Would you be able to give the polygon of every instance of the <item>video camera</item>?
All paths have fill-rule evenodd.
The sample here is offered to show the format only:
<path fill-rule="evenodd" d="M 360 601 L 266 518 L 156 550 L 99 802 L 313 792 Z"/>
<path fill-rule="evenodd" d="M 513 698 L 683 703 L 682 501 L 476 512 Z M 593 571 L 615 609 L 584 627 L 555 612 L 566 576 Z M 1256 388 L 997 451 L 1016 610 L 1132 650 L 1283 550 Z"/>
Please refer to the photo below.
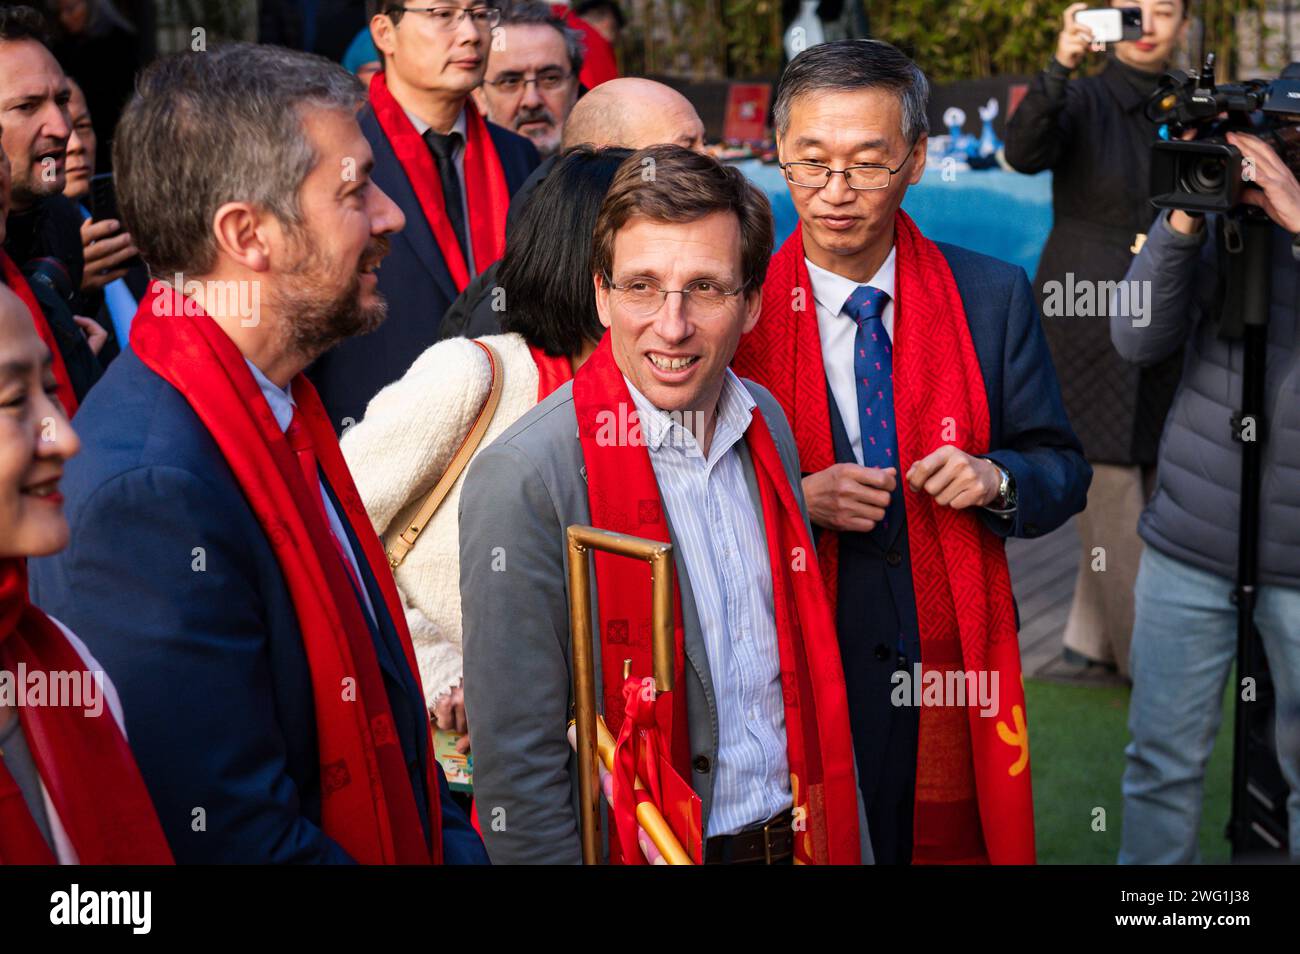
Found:
<path fill-rule="evenodd" d="M 1154 122 L 1166 125 L 1171 137 L 1193 128 L 1199 131 L 1198 139 L 1161 141 L 1153 146 L 1150 180 L 1151 203 L 1157 208 L 1222 213 L 1239 207 L 1243 188 L 1243 154 L 1224 139 L 1228 132 L 1247 132 L 1268 143 L 1293 173 L 1300 177 L 1300 63 L 1291 63 L 1276 80 L 1252 80 L 1241 83 L 1216 85 L 1214 73 L 1215 54 L 1208 54 L 1201 72 L 1177 71 L 1166 74 L 1146 104 L 1146 116 Z"/>

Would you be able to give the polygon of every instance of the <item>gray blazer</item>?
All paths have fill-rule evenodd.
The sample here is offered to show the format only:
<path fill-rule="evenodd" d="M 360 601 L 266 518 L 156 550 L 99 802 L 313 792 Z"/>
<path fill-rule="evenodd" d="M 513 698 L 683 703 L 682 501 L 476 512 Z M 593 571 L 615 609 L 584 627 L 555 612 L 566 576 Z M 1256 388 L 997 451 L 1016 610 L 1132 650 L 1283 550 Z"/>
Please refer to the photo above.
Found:
<path fill-rule="evenodd" d="M 571 524 L 590 524 L 585 471 L 570 384 L 566 384 L 521 418 L 473 461 L 460 498 L 460 582 L 462 595 L 465 702 L 473 743 L 475 797 L 484 839 L 494 863 L 580 863 L 577 763 L 566 737 L 572 691 L 565 531 Z M 717 707 L 699 618 L 681 550 L 674 546 L 675 570 L 681 596 L 686 663 L 685 684 L 692 762 L 690 782 L 700 797 L 707 830 L 718 745 Z M 745 381 L 767 423 L 806 521 L 795 441 L 780 407 L 767 390 L 749 380 Z M 737 445 L 754 509 L 761 507 L 752 462 L 743 443 Z M 864 860 L 871 858 L 865 816 L 859 811 Z M 597 700 L 603 698 L 597 640 Z M 607 840 L 609 825 L 607 816 L 601 828 Z M 592 586 L 593 620 L 598 618 Z M 670 523 L 670 542 L 677 539 Z"/>

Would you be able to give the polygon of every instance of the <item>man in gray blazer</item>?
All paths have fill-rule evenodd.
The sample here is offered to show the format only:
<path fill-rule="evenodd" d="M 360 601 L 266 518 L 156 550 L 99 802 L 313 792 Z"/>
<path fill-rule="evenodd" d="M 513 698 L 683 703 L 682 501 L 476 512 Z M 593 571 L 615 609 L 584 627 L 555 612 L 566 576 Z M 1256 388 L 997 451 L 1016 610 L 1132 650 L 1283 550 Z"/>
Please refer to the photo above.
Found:
<path fill-rule="evenodd" d="M 810 541 L 794 438 L 778 404 L 763 387 L 737 379 L 728 366 L 741 336 L 757 322 L 762 279 L 773 241 L 767 201 L 734 170 L 676 146 L 656 146 L 631 155 L 610 185 L 596 230 L 593 269 L 598 312 L 609 333 L 578 377 L 618 369 L 636 408 L 673 546 L 684 633 L 684 681 L 691 761 L 688 781 L 702 800 L 706 863 L 788 863 L 793 856 L 791 769 L 786 760 L 786 723 L 773 604 L 773 568 L 769 562 L 755 451 L 744 437 L 751 422 L 766 421 L 806 537 Z M 593 462 L 580 439 L 574 382 L 569 382 L 524 416 L 478 457 L 468 472 L 460 506 L 461 574 L 466 708 L 474 739 L 475 793 L 484 840 L 495 863 L 579 863 L 581 855 L 577 806 L 577 763 L 566 739 L 572 684 L 565 532 L 568 525 L 593 523 L 587 476 Z M 844 707 L 848 809 L 839 819 L 854 861 L 871 859 L 865 819 L 857 800 Z M 844 704 L 843 680 L 828 612 L 833 674 L 822 680 L 831 709 Z"/>

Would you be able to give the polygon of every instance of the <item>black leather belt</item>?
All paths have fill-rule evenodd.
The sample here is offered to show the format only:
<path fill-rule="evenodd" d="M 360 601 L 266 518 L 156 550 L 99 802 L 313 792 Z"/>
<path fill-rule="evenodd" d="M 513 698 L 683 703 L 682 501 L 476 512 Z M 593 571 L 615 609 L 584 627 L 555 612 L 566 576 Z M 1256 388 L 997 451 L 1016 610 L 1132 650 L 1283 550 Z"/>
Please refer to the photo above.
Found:
<path fill-rule="evenodd" d="M 794 849 L 793 815 L 791 810 L 787 810 L 765 823 L 730 835 L 716 836 L 708 839 L 705 846 L 704 860 L 706 864 L 754 864 L 763 865 L 792 864 Z"/>

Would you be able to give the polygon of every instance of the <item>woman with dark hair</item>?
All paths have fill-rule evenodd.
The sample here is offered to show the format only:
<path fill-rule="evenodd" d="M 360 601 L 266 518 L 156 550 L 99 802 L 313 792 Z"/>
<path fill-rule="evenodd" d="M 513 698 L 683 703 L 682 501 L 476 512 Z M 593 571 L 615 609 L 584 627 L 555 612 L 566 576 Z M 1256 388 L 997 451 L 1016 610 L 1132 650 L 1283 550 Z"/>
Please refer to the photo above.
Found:
<path fill-rule="evenodd" d="M 467 731 L 460 685 L 462 672 L 457 510 L 464 470 L 472 456 L 572 376 L 593 351 L 604 331 L 596 312 L 591 263 L 591 238 L 604 194 L 629 150 L 579 147 L 561 156 L 507 231 L 506 250 L 496 269 L 495 287 L 487 286 L 480 306 L 495 310 L 504 333 L 472 338 L 448 338 L 428 348 L 402 377 L 373 397 L 361 422 L 346 430 L 340 444 L 373 525 L 384 538 L 404 602 L 426 696 L 439 728 Z M 436 506 L 431 517 L 426 508 L 434 491 Z M 471 435 L 481 418 L 486 429 Z M 499 393 L 491 403 L 494 375 Z"/>

